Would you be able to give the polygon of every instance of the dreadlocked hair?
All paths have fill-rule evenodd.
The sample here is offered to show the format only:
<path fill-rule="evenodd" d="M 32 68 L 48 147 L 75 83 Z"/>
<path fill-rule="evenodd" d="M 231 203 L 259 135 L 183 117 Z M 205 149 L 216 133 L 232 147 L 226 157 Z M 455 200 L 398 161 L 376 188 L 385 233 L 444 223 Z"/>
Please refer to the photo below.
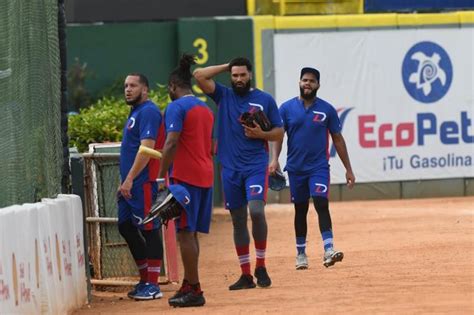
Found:
<path fill-rule="evenodd" d="M 191 66 L 196 64 L 194 55 L 187 54 L 183 54 L 179 61 L 179 66 L 173 70 L 174 71 L 170 74 L 169 81 L 170 83 L 174 83 L 178 86 L 185 88 L 191 88 L 191 80 L 192 76 L 191 71 Z"/>

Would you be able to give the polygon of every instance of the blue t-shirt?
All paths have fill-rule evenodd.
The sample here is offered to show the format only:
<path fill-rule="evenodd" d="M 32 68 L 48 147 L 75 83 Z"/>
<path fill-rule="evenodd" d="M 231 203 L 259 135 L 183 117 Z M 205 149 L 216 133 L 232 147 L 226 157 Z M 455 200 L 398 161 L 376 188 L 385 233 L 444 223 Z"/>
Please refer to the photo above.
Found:
<path fill-rule="evenodd" d="M 305 109 L 303 102 L 298 96 L 283 103 L 279 109 L 288 138 L 287 145 L 287 163 L 285 167 L 285 171 L 296 173 L 305 173 L 328 167 L 329 153 L 329 133 L 334 134 L 340 133 L 342 128 L 335 108 L 327 102 L 318 98 L 309 108 Z"/>
<path fill-rule="evenodd" d="M 123 136 L 120 153 L 120 169 L 121 181 L 124 181 L 133 164 L 139 148 L 141 140 L 146 139 L 151 139 L 158 141 L 159 130 L 162 120 L 162 116 L 157 106 L 149 100 L 148 100 L 143 103 L 136 106 L 132 107 L 126 123 L 123 130 Z M 143 183 L 147 181 L 151 181 L 156 180 L 151 173 L 150 162 L 134 180 L 134 185 Z"/>
<path fill-rule="evenodd" d="M 179 143 L 177 147 L 172 169 L 170 177 L 198 187 L 207 188 L 212 187 L 214 178 L 213 171 L 212 146 L 213 114 L 206 104 L 196 97 L 191 96 L 184 96 L 170 103 L 165 111 L 166 132 L 180 132 Z"/>
<path fill-rule="evenodd" d="M 233 89 L 224 86 L 216 82 L 215 92 L 209 95 L 215 102 L 218 107 L 218 137 L 217 152 L 219 160 L 223 167 L 238 171 L 259 170 L 267 167 L 268 161 L 268 145 L 267 141 L 259 139 L 252 139 L 245 136 L 244 130 L 239 119 L 243 113 L 251 111 L 263 110 L 270 121 L 273 128 L 278 127 L 282 127 L 282 122 L 279 114 L 277 105 L 271 95 L 255 88 L 242 97 L 234 93 Z"/>

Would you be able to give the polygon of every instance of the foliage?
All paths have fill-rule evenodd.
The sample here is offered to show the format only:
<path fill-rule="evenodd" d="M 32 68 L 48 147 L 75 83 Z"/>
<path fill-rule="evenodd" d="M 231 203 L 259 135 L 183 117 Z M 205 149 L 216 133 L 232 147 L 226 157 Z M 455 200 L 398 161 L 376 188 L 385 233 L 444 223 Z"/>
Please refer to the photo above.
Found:
<path fill-rule="evenodd" d="M 100 99 L 89 107 L 80 109 L 79 114 L 69 116 L 69 126 L 68 131 L 70 142 L 70 146 L 76 146 L 80 152 L 86 152 L 90 143 L 118 142 L 122 140 L 122 130 L 130 110 L 130 106 L 126 104 L 124 99 L 113 96 L 109 96 Z M 160 109 L 163 112 L 170 100 L 169 99 L 166 86 L 162 85 L 157 85 L 155 89 L 149 91 L 149 97 Z"/>
<path fill-rule="evenodd" d="M 171 101 L 168 94 L 167 86 L 165 85 L 157 84 L 155 89 L 150 90 L 149 94 L 149 98 L 157 105 L 163 113 L 166 107 L 170 102 Z"/>

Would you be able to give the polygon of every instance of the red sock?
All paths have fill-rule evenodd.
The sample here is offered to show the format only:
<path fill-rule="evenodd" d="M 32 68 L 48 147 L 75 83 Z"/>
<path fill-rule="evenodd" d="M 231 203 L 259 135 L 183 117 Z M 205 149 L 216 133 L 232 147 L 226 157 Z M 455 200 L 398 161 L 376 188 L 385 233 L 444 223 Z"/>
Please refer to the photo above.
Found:
<path fill-rule="evenodd" d="M 242 274 L 249 275 L 251 274 L 250 269 L 250 260 L 249 249 L 249 245 L 246 245 L 242 246 L 236 246 L 236 249 L 238 257 L 240 262 L 240 266 L 242 271 Z"/>
<path fill-rule="evenodd" d="M 185 293 L 189 292 L 191 290 L 191 286 L 188 281 L 189 280 L 183 279 L 181 287 L 179 290 L 180 292 Z"/>
<path fill-rule="evenodd" d="M 140 277 L 140 281 L 143 282 L 147 282 L 148 278 L 147 269 L 148 266 L 146 258 L 141 260 L 135 260 L 137 266 L 139 271 Z"/>
<path fill-rule="evenodd" d="M 266 240 L 262 240 L 264 241 L 255 241 L 256 257 L 257 257 L 256 262 L 256 267 L 265 267 L 265 262 L 266 244 Z"/>
<path fill-rule="evenodd" d="M 147 260 L 148 264 L 148 278 L 147 282 L 153 284 L 157 284 L 161 269 L 161 260 L 159 259 L 149 259 Z"/>
<path fill-rule="evenodd" d="M 193 293 L 198 294 L 199 294 L 202 292 L 199 281 L 197 284 L 191 284 L 190 286 L 193 292 Z"/>

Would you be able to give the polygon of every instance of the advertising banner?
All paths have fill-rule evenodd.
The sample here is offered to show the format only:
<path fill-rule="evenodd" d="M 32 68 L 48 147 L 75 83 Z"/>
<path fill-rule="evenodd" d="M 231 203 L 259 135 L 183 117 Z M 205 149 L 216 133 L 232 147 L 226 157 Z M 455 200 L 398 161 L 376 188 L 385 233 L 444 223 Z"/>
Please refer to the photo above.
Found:
<path fill-rule="evenodd" d="M 302 67 L 309 66 L 319 69 L 321 73 L 319 97 L 332 104 L 338 112 L 353 168 L 358 182 L 369 182 L 474 177 L 474 130 L 472 122 L 474 114 L 473 48 L 474 28 L 445 27 L 439 28 L 357 30 L 293 33 L 276 33 L 274 38 L 275 93 L 278 105 L 299 94 L 299 74 Z M 335 148 L 330 145 L 331 183 L 345 183 L 345 170 L 336 153 Z M 282 152 L 280 163 L 285 164 L 286 152 Z"/>

